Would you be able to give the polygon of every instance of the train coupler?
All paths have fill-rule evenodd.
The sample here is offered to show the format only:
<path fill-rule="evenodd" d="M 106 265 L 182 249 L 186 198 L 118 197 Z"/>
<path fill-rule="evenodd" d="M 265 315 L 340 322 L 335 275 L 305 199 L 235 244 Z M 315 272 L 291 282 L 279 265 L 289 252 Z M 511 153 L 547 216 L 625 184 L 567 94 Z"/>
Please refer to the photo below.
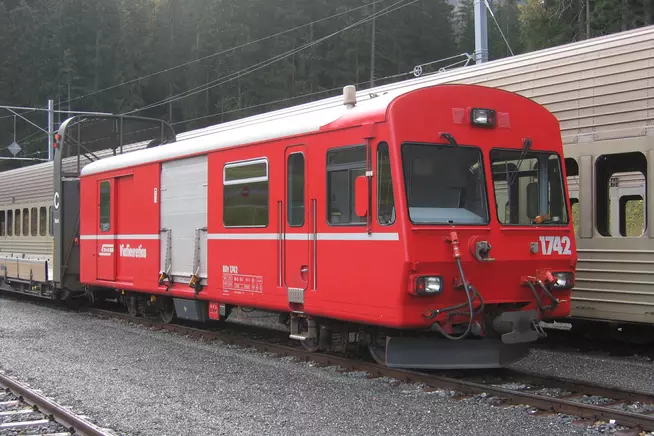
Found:
<path fill-rule="evenodd" d="M 495 332 L 501 335 L 502 342 L 506 344 L 512 344 L 532 342 L 547 336 L 539 323 L 538 311 L 533 310 L 531 311 L 512 311 L 504 312 L 493 319 L 492 323 L 492 327 Z"/>

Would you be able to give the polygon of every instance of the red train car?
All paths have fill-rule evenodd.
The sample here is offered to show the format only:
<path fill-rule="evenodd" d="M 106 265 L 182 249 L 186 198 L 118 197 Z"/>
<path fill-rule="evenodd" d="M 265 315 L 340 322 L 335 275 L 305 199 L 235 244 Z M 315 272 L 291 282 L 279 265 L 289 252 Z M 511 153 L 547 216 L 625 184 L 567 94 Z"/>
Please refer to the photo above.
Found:
<path fill-rule="evenodd" d="M 202 321 L 224 318 L 235 305 L 280 312 L 289 324 L 291 336 L 310 349 L 345 350 L 353 346 L 368 346 L 376 359 L 389 366 L 421 368 L 497 367 L 524 357 L 528 344 L 543 334 L 539 320 L 567 317 L 576 261 L 558 121 L 549 111 L 529 99 L 497 89 L 465 85 L 442 85 L 396 90 L 357 103 L 353 87 L 345 87 L 343 105 L 296 112 L 280 117 L 247 119 L 212 133 L 100 160 L 83 168 L 81 177 L 80 222 L 81 283 L 91 286 L 117 289 L 133 314 L 155 306 L 167 322 L 175 316 Z"/>

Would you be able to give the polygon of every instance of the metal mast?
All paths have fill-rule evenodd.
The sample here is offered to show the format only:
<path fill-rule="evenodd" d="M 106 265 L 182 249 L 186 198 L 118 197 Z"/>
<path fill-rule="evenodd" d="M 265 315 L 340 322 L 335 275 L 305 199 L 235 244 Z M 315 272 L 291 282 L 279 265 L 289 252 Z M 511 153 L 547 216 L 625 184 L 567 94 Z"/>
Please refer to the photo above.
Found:
<path fill-rule="evenodd" d="M 488 61 L 488 39 L 487 18 L 487 14 L 485 4 L 486 0 L 474 0 L 474 11 L 475 33 L 475 60 L 477 65 Z"/>

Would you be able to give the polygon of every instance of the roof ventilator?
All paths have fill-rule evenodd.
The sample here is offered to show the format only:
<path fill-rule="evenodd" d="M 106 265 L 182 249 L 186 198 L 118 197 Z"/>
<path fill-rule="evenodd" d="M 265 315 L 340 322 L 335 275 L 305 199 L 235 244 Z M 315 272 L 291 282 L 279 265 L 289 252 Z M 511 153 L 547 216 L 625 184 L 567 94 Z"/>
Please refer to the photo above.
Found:
<path fill-rule="evenodd" d="M 356 105 L 357 101 L 356 96 L 356 89 L 354 85 L 348 85 L 343 88 L 343 95 L 344 99 L 343 103 L 346 107 L 351 108 L 352 108 Z"/>

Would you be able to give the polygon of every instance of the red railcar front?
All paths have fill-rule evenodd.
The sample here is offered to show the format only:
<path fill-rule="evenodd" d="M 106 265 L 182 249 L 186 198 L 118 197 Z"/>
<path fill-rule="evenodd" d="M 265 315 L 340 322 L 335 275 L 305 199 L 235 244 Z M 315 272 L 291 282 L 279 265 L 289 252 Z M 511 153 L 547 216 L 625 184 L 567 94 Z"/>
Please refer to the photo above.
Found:
<path fill-rule="evenodd" d="M 391 153 L 393 177 L 397 182 L 397 216 L 405 223 L 406 265 L 406 286 L 399 298 L 402 311 L 402 327 L 436 331 L 439 335 L 415 337 L 387 336 L 385 347 L 378 350 L 378 356 L 391 366 L 433 367 L 476 366 L 483 367 L 498 366 L 516 359 L 526 352 L 524 345 L 543 335 L 540 320 L 564 317 L 569 314 L 576 259 L 573 231 L 569 211 L 558 120 L 544 108 L 522 96 L 494 89 L 471 86 L 442 86 L 407 93 L 397 98 L 389 107 L 388 118 L 394 137 Z"/>

